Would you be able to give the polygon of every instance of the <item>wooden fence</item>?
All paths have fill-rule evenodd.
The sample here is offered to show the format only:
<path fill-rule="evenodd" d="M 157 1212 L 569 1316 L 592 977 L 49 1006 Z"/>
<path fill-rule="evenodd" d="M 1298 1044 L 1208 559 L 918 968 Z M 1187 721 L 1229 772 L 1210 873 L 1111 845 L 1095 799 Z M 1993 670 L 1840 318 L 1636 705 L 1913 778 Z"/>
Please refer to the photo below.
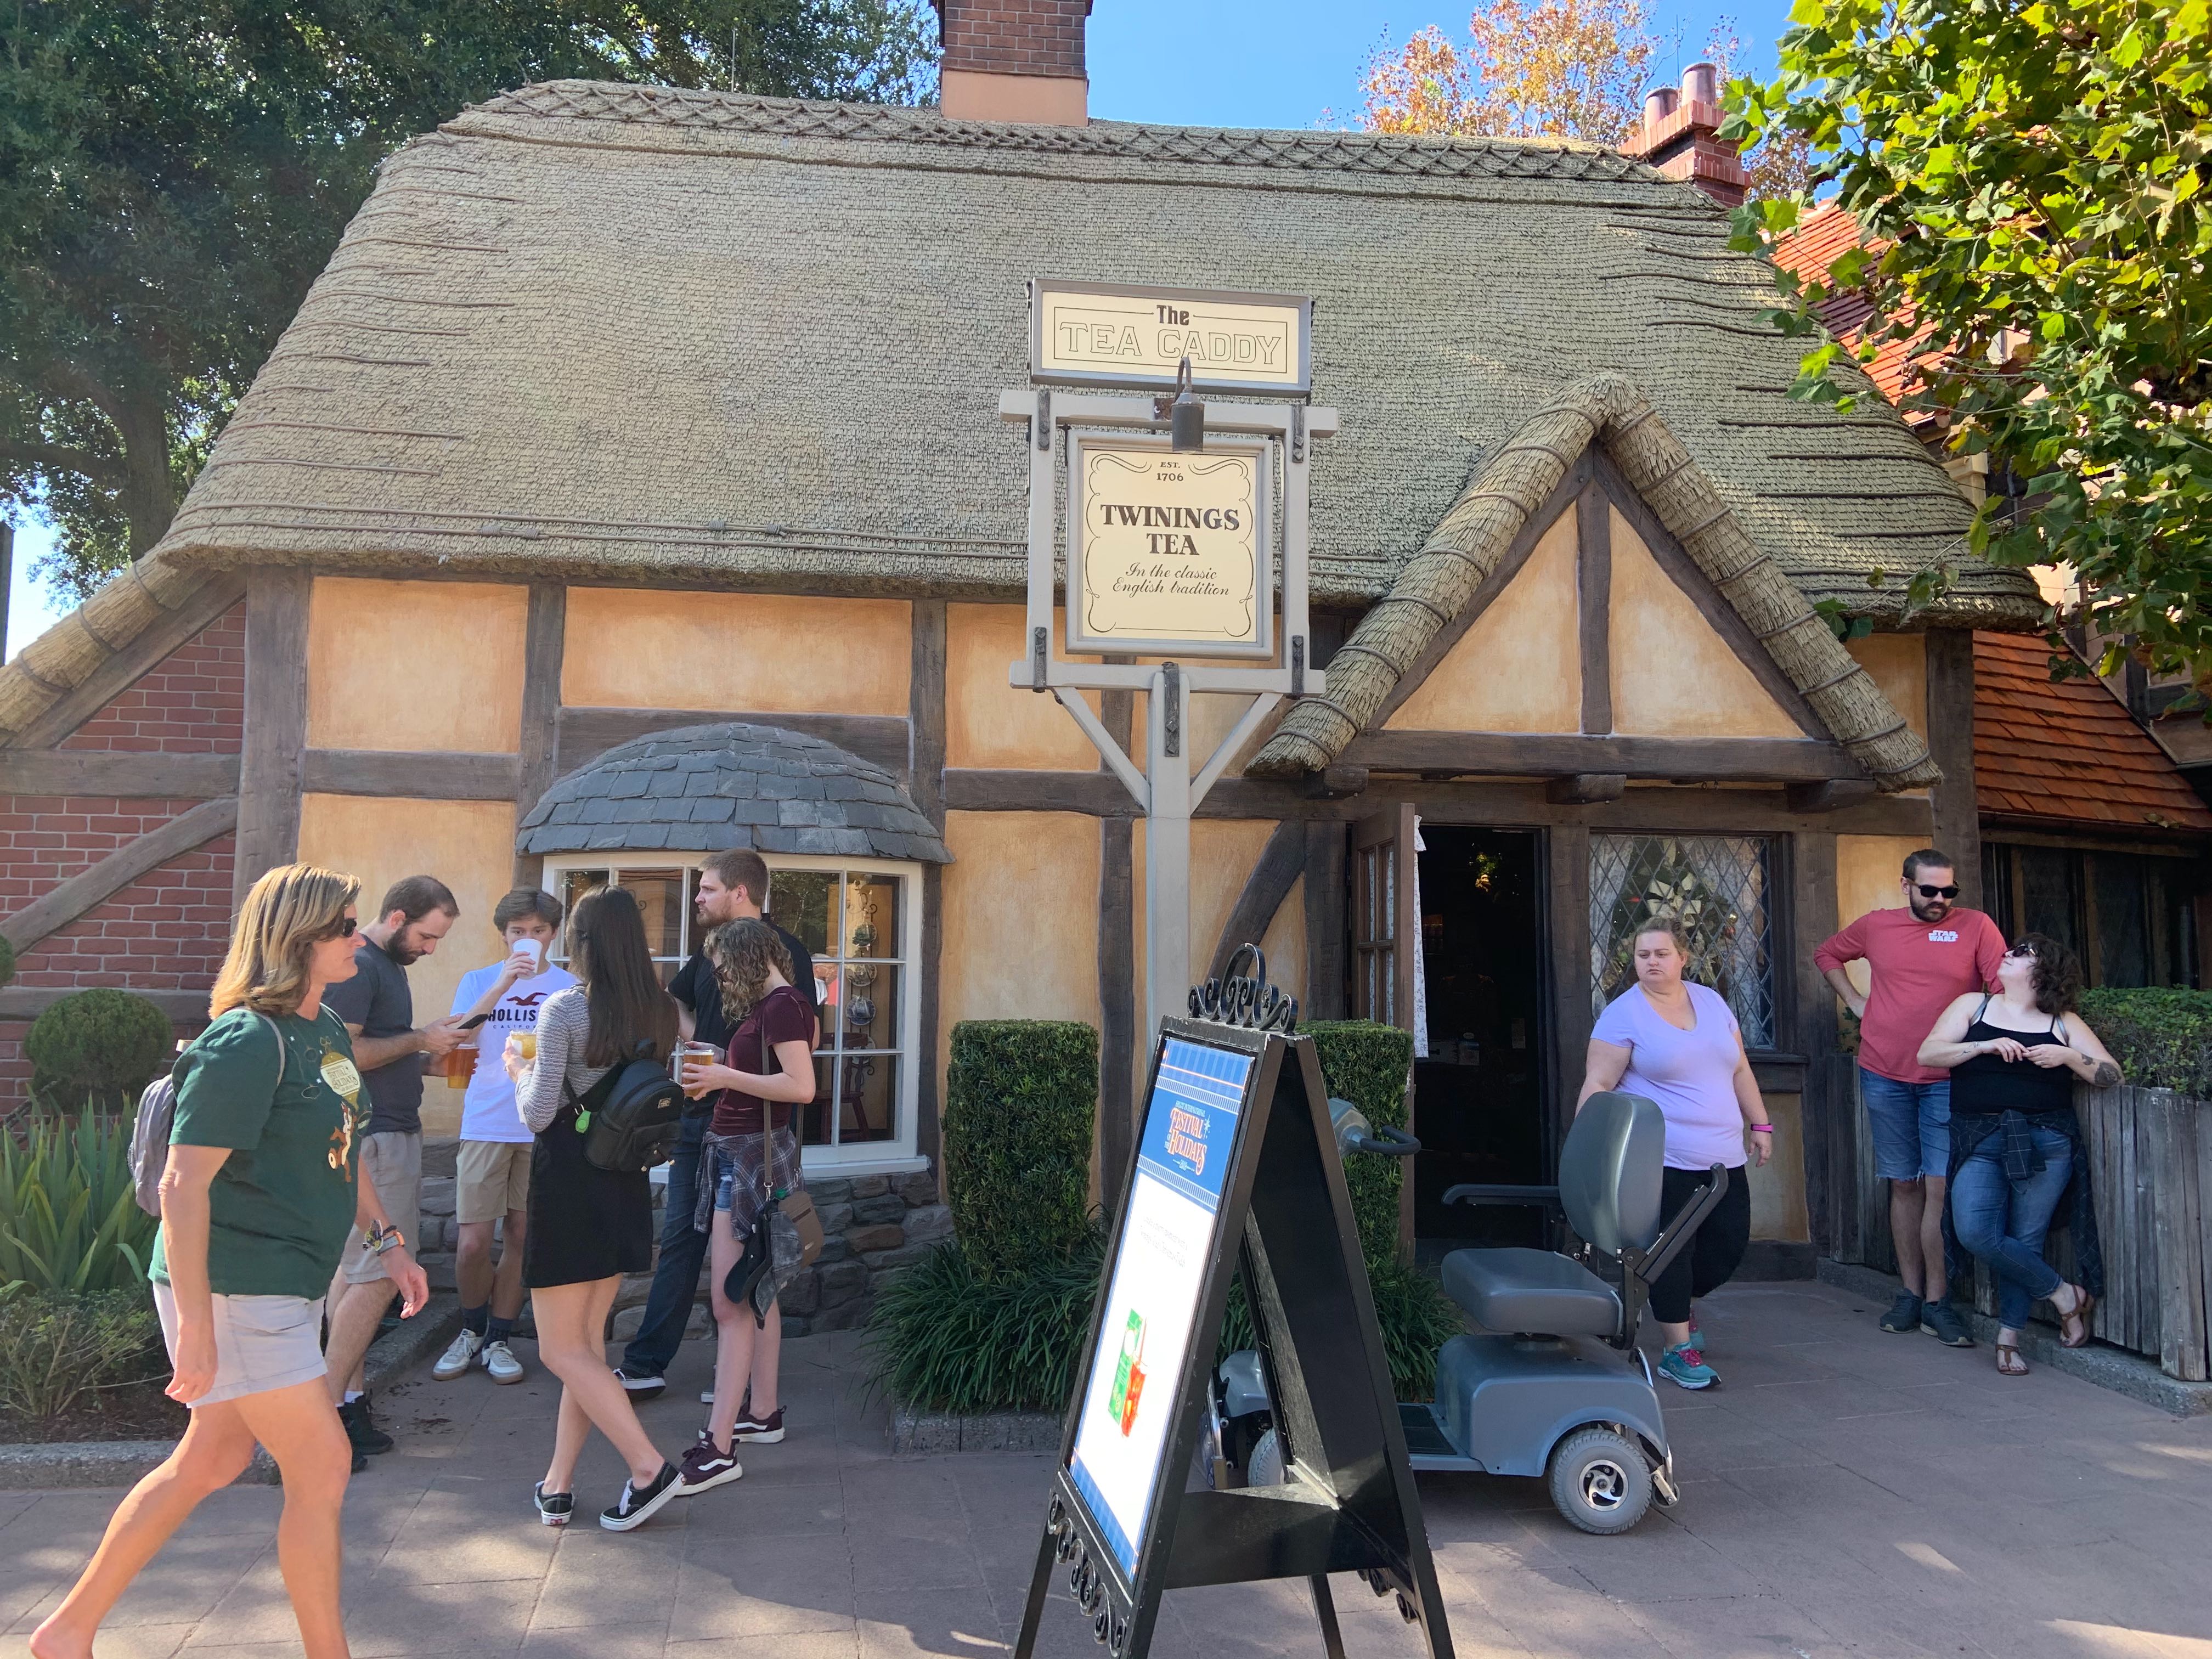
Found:
<path fill-rule="evenodd" d="M 2106 1281 L 2105 1297 L 2094 1315 L 2094 1335 L 2108 1343 L 2156 1359 L 2166 1375 L 2189 1382 L 2212 1378 L 2212 1336 L 2208 1336 L 2208 1309 L 2212 1309 L 2212 1104 L 2167 1091 L 2124 1086 L 2105 1091 L 2077 1085 L 2075 1105 L 2088 1152 Z M 1831 1085 L 1851 1103 L 1856 1213 L 1838 1217 L 1838 1257 L 1894 1273 L 1896 1263 L 1888 1221 L 1888 1186 L 1874 1173 L 1872 1145 L 1852 1069 L 1847 1078 L 1838 1066 Z M 2055 1231 L 2048 1251 L 2053 1266 L 2070 1279 L 2074 1262 L 2071 1234 Z M 1980 1312 L 1995 1316 L 1996 1288 L 1987 1267 L 1977 1264 L 1974 1304 Z M 2057 1322 L 2048 1304 L 2038 1304 L 2036 1317 Z"/>

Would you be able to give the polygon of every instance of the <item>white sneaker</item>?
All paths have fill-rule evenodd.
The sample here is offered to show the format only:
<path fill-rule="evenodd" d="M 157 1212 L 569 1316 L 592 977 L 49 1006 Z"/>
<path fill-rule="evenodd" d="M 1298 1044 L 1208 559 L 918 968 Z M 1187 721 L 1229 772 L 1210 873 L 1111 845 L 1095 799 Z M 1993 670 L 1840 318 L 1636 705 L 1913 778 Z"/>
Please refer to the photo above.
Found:
<path fill-rule="evenodd" d="M 434 1366 L 432 1375 L 438 1381 L 453 1380 L 463 1375 L 476 1364 L 485 1342 L 485 1334 L 464 1330 L 456 1335 L 453 1342 Z"/>
<path fill-rule="evenodd" d="M 495 1383 L 509 1384 L 519 1382 L 526 1374 L 524 1365 L 512 1352 L 505 1340 L 486 1342 L 482 1352 L 482 1362 Z"/>

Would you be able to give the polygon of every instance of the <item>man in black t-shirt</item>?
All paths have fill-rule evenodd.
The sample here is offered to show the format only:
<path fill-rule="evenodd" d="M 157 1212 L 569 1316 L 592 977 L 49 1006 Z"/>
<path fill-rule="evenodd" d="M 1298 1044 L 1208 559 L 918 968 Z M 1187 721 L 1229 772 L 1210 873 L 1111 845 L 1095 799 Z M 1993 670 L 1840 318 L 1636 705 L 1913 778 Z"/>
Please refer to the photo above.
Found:
<path fill-rule="evenodd" d="M 665 1370 L 675 1356 L 689 1318 L 708 1238 L 692 1225 L 703 1137 L 711 1109 L 711 1097 L 687 1104 L 680 1139 L 669 1170 L 660 1250 L 647 1303 L 638 1329 L 626 1347 L 617 1375 L 635 1400 L 653 1399 L 665 1389 Z M 703 937 L 716 926 L 742 918 L 762 917 L 769 887 L 768 866 L 756 852 L 738 848 L 710 856 L 700 871 L 695 902 L 694 951 L 670 985 L 678 1004 L 680 1028 L 686 1037 L 726 1050 L 733 1029 L 724 1011 L 719 983 L 703 950 Z M 814 1042 L 820 1036 L 818 993 L 810 951 L 799 939 L 777 926 L 774 928 L 792 958 L 791 983 L 816 1006 Z"/>

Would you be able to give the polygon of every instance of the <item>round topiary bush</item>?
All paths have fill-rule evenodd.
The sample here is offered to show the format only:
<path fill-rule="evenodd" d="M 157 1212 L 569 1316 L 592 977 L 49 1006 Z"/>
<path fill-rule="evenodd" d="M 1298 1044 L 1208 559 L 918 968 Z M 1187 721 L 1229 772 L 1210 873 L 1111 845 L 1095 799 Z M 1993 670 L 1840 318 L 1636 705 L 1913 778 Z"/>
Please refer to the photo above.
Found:
<path fill-rule="evenodd" d="M 25 1039 L 25 1051 L 33 1066 L 33 1096 L 64 1110 L 88 1108 L 105 1112 L 128 1112 L 146 1084 L 164 1067 L 174 1042 L 174 1032 L 167 1016 L 147 998 L 116 989 L 95 988 L 63 998 L 35 1018 Z"/>

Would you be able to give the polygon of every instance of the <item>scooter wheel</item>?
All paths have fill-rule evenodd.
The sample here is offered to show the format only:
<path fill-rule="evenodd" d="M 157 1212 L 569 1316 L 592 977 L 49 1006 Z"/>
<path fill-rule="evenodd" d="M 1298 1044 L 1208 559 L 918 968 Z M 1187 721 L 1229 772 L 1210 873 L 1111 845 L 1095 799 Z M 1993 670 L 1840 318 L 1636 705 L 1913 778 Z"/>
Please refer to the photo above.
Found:
<path fill-rule="evenodd" d="M 1592 1426 L 1572 1432 L 1555 1449 L 1549 1468 L 1549 1491 L 1557 1509 L 1572 1526 L 1593 1534 L 1607 1535 L 1626 1532 L 1641 1522 L 1650 1503 L 1653 1491 L 1650 1469 L 1640 1448 L 1613 1430 Z"/>
<path fill-rule="evenodd" d="M 1285 1478 L 1281 1442 L 1279 1431 L 1271 1426 L 1255 1443 L 1247 1464 L 1245 1485 L 1253 1487 L 1269 1486 L 1282 1484 Z"/>

